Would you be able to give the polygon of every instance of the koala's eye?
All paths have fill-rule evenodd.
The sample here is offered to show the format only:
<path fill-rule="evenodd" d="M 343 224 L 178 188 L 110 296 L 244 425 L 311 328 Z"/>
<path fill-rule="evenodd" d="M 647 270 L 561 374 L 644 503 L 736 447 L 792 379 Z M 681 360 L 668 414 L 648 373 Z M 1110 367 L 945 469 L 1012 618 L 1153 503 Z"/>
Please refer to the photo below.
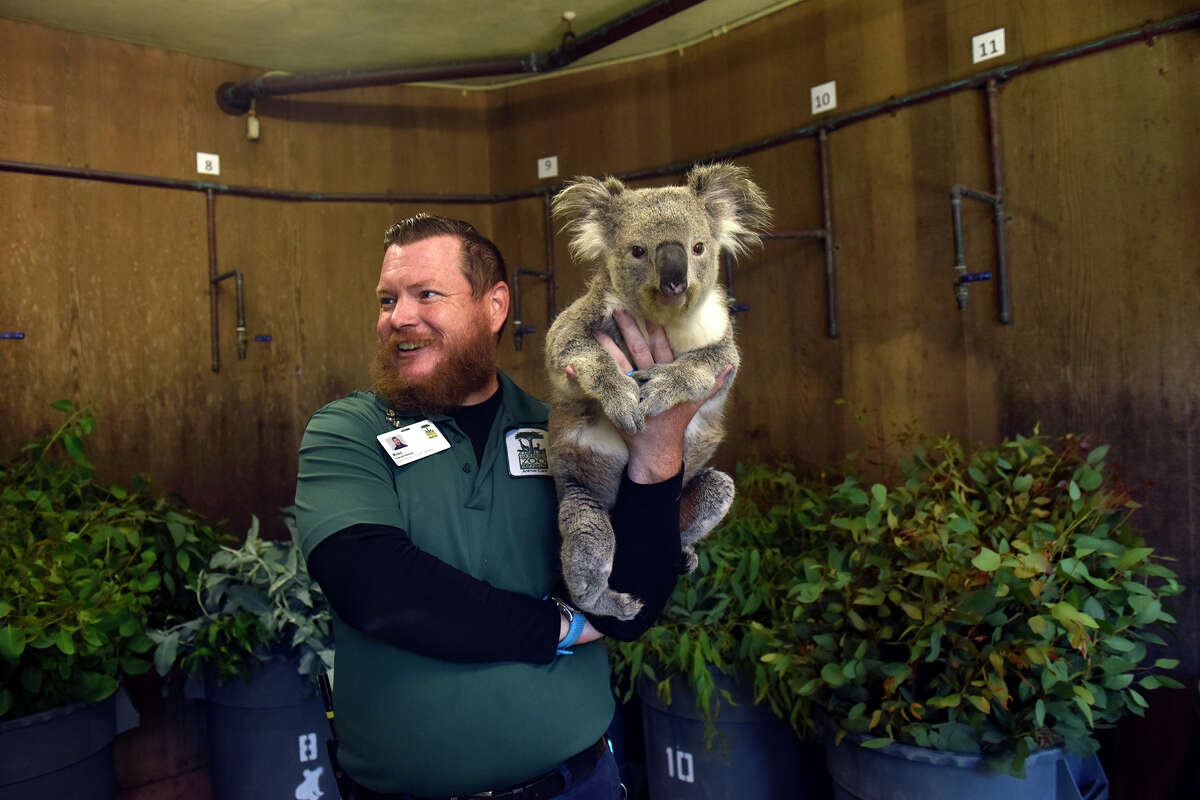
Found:
<path fill-rule="evenodd" d="M 703 242 L 698 242 L 693 245 L 692 252 L 696 255 L 701 255 L 705 252 L 705 247 Z"/>
<path fill-rule="evenodd" d="M 636 259 L 642 259 L 646 254 L 646 249 L 638 245 L 631 246 L 630 254 Z"/>

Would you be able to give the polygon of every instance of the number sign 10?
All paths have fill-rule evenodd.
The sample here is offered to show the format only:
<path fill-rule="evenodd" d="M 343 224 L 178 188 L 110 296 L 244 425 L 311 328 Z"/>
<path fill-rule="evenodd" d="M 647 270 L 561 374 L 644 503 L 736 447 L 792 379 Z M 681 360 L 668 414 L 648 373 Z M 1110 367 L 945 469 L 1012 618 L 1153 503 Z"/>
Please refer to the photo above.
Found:
<path fill-rule="evenodd" d="M 693 783 L 695 779 L 693 754 L 667 746 L 666 750 L 668 777 L 687 783 Z"/>
<path fill-rule="evenodd" d="M 837 105 L 836 81 L 829 81 L 829 82 L 814 86 L 810 90 L 812 114 L 817 114 L 826 112 L 834 109 Z"/>

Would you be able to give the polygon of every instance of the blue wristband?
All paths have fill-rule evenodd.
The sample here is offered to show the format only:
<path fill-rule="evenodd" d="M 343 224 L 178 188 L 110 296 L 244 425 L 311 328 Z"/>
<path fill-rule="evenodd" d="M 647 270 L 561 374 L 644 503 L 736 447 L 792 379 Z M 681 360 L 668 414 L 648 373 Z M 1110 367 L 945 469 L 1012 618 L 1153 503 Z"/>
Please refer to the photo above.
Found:
<path fill-rule="evenodd" d="M 568 631 L 565 637 L 558 643 L 556 651 L 557 655 L 570 655 L 574 653 L 569 648 L 577 642 L 583 631 L 586 620 L 582 612 L 576 610 L 572 616 Z"/>
<path fill-rule="evenodd" d="M 542 599 L 549 599 L 553 601 L 563 617 L 569 620 L 568 630 L 565 636 L 558 644 L 556 650 L 556 655 L 572 655 L 573 651 L 567 649 L 577 642 L 582 633 L 586 620 L 583 614 L 557 597 L 548 595 Z"/>

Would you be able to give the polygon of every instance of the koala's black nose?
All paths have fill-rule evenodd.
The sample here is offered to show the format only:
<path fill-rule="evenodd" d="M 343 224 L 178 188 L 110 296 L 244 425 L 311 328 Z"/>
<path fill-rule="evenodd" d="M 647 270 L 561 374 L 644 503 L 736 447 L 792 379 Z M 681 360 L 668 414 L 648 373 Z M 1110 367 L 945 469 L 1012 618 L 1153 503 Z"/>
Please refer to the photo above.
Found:
<path fill-rule="evenodd" d="M 660 282 L 660 291 L 666 296 L 675 296 L 683 293 L 687 287 L 687 276 L 688 260 L 686 252 L 680 242 L 662 242 L 656 249 L 656 260 Z"/>

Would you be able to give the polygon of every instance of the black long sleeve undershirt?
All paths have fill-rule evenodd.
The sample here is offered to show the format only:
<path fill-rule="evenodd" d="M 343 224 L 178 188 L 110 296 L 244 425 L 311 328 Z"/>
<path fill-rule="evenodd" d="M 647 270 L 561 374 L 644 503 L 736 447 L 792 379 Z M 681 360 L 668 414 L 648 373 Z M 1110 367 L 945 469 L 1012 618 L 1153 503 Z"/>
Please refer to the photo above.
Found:
<path fill-rule="evenodd" d="M 355 525 L 336 533 L 321 542 L 308 557 L 309 570 L 341 620 L 368 635 L 404 649 L 441 659 L 462 662 L 521 661 L 548 664 L 554 657 L 561 622 L 557 607 L 551 602 L 493 587 L 419 549 L 402 528 L 374 525 Z"/>
<path fill-rule="evenodd" d="M 559 629 L 559 612 L 551 602 L 491 586 L 419 549 L 401 528 L 381 525 L 355 525 L 335 533 L 316 546 L 308 558 L 309 569 L 341 619 L 355 629 L 399 647 L 433 657 L 460 662 L 517 661 L 547 664 L 554 658 Z M 680 552 L 678 525 L 682 471 L 673 478 L 657 484 L 638 485 L 624 476 L 612 517 L 617 546 L 610 586 L 641 598 L 646 605 L 636 618 L 625 622 L 609 617 L 590 618 L 597 630 L 616 639 L 635 639 L 651 626 L 664 607 L 679 574 Z M 455 419 L 471 440 L 478 456 L 499 403 L 487 402 L 492 408 L 471 407 Z"/>

